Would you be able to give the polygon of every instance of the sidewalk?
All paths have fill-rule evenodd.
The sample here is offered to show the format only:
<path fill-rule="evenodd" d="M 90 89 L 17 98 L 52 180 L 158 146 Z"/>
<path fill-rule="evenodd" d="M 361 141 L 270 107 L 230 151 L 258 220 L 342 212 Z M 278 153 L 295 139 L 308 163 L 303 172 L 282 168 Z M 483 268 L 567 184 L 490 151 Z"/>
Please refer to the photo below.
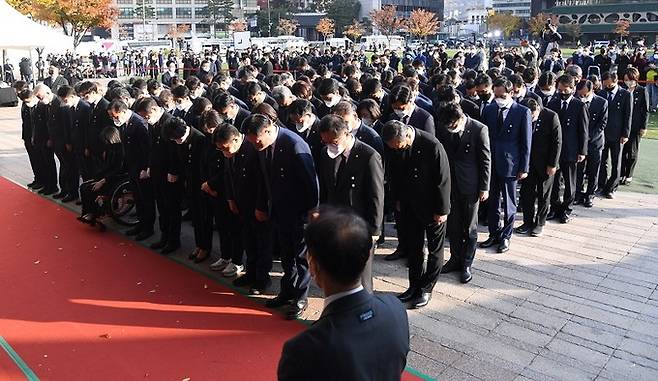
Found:
<path fill-rule="evenodd" d="M 409 312 L 412 337 L 408 365 L 430 377 L 445 380 L 658 380 L 658 195 L 620 192 L 614 200 L 596 200 L 594 209 L 574 208 L 575 220 L 567 226 L 549 222 L 542 238 L 514 236 L 509 253 L 502 254 L 483 250 L 477 252 L 472 283 L 461 285 L 456 275 L 441 276 L 428 308 Z M 23 185 L 33 180 L 20 136 L 20 108 L 0 108 L 0 175 Z M 382 292 L 402 292 L 407 284 L 407 270 L 401 261 L 390 263 L 382 259 L 396 247 L 392 238 L 377 254 L 374 265 L 375 289 Z M 194 241 L 191 227 L 186 222 L 183 227 L 183 248 L 174 259 L 223 282 L 220 276 L 208 270 L 208 261 L 199 266 L 191 264 L 186 258 Z M 322 306 L 319 291 L 313 288 L 310 307 L 303 318 L 314 320 L 319 316 Z M 280 277 L 280 266 L 275 264 L 275 285 Z M 486 230 L 481 230 L 480 241 L 486 238 Z"/>

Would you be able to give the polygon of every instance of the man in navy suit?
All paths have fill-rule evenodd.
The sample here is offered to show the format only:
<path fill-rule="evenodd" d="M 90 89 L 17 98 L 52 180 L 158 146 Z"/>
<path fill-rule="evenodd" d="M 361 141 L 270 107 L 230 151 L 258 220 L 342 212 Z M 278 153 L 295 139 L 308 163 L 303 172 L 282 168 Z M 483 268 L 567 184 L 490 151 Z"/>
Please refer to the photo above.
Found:
<path fill-rule="evenodd" d="M 590 119 L 588 130 L 588 150 L 586 160 L 578 164 L 577 175 L 577 188 L 576 203 L 581 203 L 586 207 L 592 207 L 595 192 L 597 187 L 601 157 L 605 139 L 604 134 L 608 118 L 608 104 L 607 100 L 595 94 L 593 88 L 593 83 L 588 79 L 577 84 L 576 89 L 578 94 L 588 109 Z M 587 180 L 587 188 L 583 189 L 585 177 Z"/>
<path fill-rule="evenodd" d="M 602 154 L 599 178 L 599 188 L 604 197 L 610 199 L 614 198 L 614 194 L 619 184 L 621 169 L 621 161 L 622 147 L 628 140 L 630 135 L 632 111 L 631 107 L 631 95 L 629 91 L 619 86 L 617 73 L 605 72 L 602 76 L 603 85 L 605 89 L 598 94 L 608 100 L 608 121 L 605 131 L 605 142 Z M 610 156 L 611 162 L 611 172 L 608 178 L 607 164 L 608 156 Z"/>
<path fill-rule="evenodd" d="M 266 303 L 269 308 L 288 306 L 286 317 L 291 320 L 299 317 L 307 307 L 307 297 L 310 280 L 305 254 L 306 248 L 303 235 L 304 223 L 311 212 L 317 208 L 319 196 L 318 182 L 313 159 L 309 146 L 300 136 L 287 129 L 279 127 L 263 114 L 252 114 L 243 124 L 247 139 L 259 152 L 260 167 L 265 178 L 264 184 L 265 192 L 261 192 L 255 214 L 257 221 L 262 222 L 271 218 L 279 246 L 284 274 L 281 280 L 280 294 Z"/>
<path fill-rule="evenodd" d="M 495 102 L 486 107 L 483 112 L 483 120 L 489 131 L 492 162 L 491 185 L 491 192 L 489 200 L 488 222 L 489 238 L 480 244 L 480 247 L 487 248 L 498 244 L 497 251 L 501 253 L 509 251 L 517 205 L 516 189 L 518 181 L 528 176 L 532 138 L 532 117 L 529 109 L 516 103 L 512 97 L 513 87 L 511 82 L 504 78 L 499 78 L 494 83 L 493 87 L 495 98 Z M 504 215 L 503 226 L 500 225 L 501 209 L 502 204 Z"/>
<path fill-rule="evenodd" d="M 584 161 L 588 152 L 588 136 L 589 116 L 588 109 L 582 101 L 574 97 L 575 83 L 574 78 L 570 75 L 566 74 L 559 77 L 556 94 L 549 102 L 547 107 L 558 114 L 562 133 L 562 145 L 560 155 L 559 169 L 555 175 L 551 197 L 551 211 L 547 217 L 548 220 L 558 218 L 561 223 L 567 223 L 571 220 L 572 205 L 575 199 L 576 191 L 576 177 L 577 163 Z M 564 190 L 562 201 L 559 201 L 560 191 L 560 177 L 564 183 Z"/>
<path fill-rule="evenodd" d="M 278 381 L 314 380 L 367 380 L 378 381 L 399 380 L 406 365 L 406 358 L 409 351 L 409 332 L 407 315 L 401 303 L 390 295 L 370 295 L 360 284 L 360 276 L 369 257 L 372 244 L 370 225 L 354 212 L 347 210 L 330 209 L 326 207 L 321 209 L 317 218 L 307 226 L 305 236 L 308 247 L 308 260 L 311 272 L 325 296 L 324 309 L 318 321 L 308 329 L 285 343 L 278 367 Z"/>

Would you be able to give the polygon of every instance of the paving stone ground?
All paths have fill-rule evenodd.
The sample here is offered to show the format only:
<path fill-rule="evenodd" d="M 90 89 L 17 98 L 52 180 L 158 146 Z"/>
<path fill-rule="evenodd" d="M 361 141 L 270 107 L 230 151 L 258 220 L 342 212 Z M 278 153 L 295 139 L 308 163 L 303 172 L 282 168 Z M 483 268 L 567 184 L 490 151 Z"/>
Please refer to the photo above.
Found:
<path fill-rule="evenodd" d="M 443 380 L 648 380 L 658 380 L 658 196 L 620 191 L 614 200 L 597 199 L 594 208 L 575 207 L 573 223 L 563 225 L 549 222 L 542 238 L 514 236 L 509 253 L 497 254 L 490 250 L 477 250 L 473 281 L 467 285 L 460 284 L 457 275 L 440 276 L 430 305 L 423 309 L 409 312 L 412 350 L 408 358 L 408 365 L 432 378 Z M 28 162 L 20 136 L 20 108 L 0 108 L 0 175 L 24 185 L 32 180 Z M 402 261 L 391 263 L 383 260 L 383 256 L 393 251 L 397 242 L 392 237 L 376 254 L 374 269 L 376 292 L 402 292 L 407 285 L 407 270 Z M 227 281 L 208 269 L 208 262 L 198 265 L 191 264 L 185 259 L 193 244 L 192 228 L 187 223 L 183 230 L 184 247 L 172 258 L 222 282 Z M 310 320 L 318 319 L 322 306 L 319 290 L 313 288 L 310 307 L 303 318 Z M 274 276 L 277 284 L 281 268 L 276 264 Z M 479 239 L 484 240 L 487 234 L 482 228 Z M 641 162 L 641 166 L 658 164 Z"/>

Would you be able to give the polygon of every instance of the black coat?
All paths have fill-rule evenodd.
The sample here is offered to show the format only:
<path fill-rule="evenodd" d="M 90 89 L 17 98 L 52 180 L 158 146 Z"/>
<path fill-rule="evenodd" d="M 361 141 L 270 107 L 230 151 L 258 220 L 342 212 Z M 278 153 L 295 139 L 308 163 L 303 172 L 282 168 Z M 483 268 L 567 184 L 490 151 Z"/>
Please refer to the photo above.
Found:
<path fill-rule="evenodd" d="M 562 145 L 562 131 L 560 121 L 557 113 L 547 108 L 543 108 L 539 115 L 537 121 L 533 122 L 532 145 L 530 163 L 530 170 L 540 175 L 541 177 L 546 176 L 546 169 L 548 166 L 558 168 Z"/>
<path fill-rule="evenodd" d="M 24 102 L 21 107 L 21 113 L 22 125 L 21 138 L 26 142 L 31 142 L 32 138 L 33 131 L 32 114 L 32 108 L 28 107 Z"/>
<path fill-rule="evenodd" d="M 633 103 L 632 110 L 631 134 L 637 134 L 641 130 L 645 130 L 647 127 L 649 112 L 649 99 L 646 88 L 638 85 L 635 89 L 632 94 Z"/>
<path fill-rule="evenodd" d="M 588 106 L 590 119 L 588 131 L 589 150 L 595 150 L 603 148 L 605 139 L 604 132 L 607 125 L 608 115 L 608 104 L 607 100 L 597 95 L 594 95 L 591 102 Z"/>
<path fill-rule="evenodd" d="M 190 126 L 190 133 L 186 140 L 181 144 L 174 143 L 175 146 L 169 159 L 169 173 L 178 177 L 178 182 L 185 180 L 188 186 L 195 188 L 201 184 L 201 163 L 202 159 L 207 152 L 208 146 L 208 142 L 204 134 Z"/>
<path fill-rule="evenodd" d="M 434 119 L 430 113 L 425 110 L 421 108 L 416 106 L 414 110 L 410 116 L 407 124 L 417 129 L 419 129 L 432 135 L 435 136 L 436 133 L 435 128 Z M 399 116 L 396 113 L 392 112 L 389 116 L 387 121 L 394 120 L 401 120 Z"/>
<path fill-rule="evenodd" d="M 606 142 L 611 142 L 620 141 L 621 137 L 630 137 L 632 111 L 631 113 L 631 96 L 629 91 L 618 86 L 618 89 L 612 101 L 608 100 L 608 121 L 605 131 L 605 136 Z M 598 95 L 606 99 L 608 99 L 608 91 L 601 91 Z"/>
<path fill-rule="evenodd" d="M 125 157 L 124 164 L 124 171 L 132 178 L 137 178 L 142 170 L 147 170 L 149 163 L 149 156 L 150 140 L 147 123 L 142 117 L 135 113 L 132 113 L 131 117 L 125 125 L 120 128 L 121 138 L 124 148 L 124 153 Z"/>
<path fill-rule="evenodd" d="M 44 146 L 49 139 L 48 128 L 48 120 L 49 106 L 39 101 L 31 110 L 32 136 L 32 143 L 36 146 Z"/>
<path fill-rule="evenodd" d="M 87 132 L 88 133 L 92 110 L 90 105 L 85 101 L 81 99 L 76 106 L 71 109 L 72 124 L 71 139 L 71 143 L 75 152 L 82 153 L 84 150 Z"/>
<path fill-rule="evenodd" d="M 463 131 L 459 134 L 453 134 L 443 129 L 440 135 L 440 140 L 449 158 L 451 177 L 451 187 L 453 194 L 470 195 L 489 190 L 491 171 L 491 156 L 488 129 L 485 125 L 469 117 Z"/>
<path fill-rule="evenodd" d="M 391 191 L 392 201 L 401 203 L 401 208 L 410 208 L 419 219 L 428 224 L 432 222 L 434 215 L 447 215 L 450 211 L 450 193 L 451 189 L 450 168 L 446 152 L 441 144 L 434 135 L 415 128 L 415 136 L 412 146 L 403 152 L 391 152 L 387 161 L 387 171 L 390 171 Z"/>
<path fill-rule="evenodd" d="M 240 216 L 245 220 L 249 221 L 253 219 L 257 201 L 258 195 L 261 191 L 261 187 L 264 186 L 258 157 L 258 153 L 252 144 L 248 142 L 245 137 L 238 151 L 233 158 L 224 161 L 224 171 L 223 175 L 225 179 L 224 183 L 226 187 L 226 196 L 227 200 L 232 200 L 236 202 Z M 221 185 L 215 179 L 211 179 L 208 184 L 214 189 Z"/>
<path fill-rule="evenodd" d="M 150 177 L 156 181 L 165 181 L 169 165 L 169 158 L 173 150 L 175 150 L 175 143 L 170 140 L 165 136 L 164 127 L 173 117 L 170 113 L 164 112 L 161 118 L 153 125 L 149 125 L 149 131 L 150 145 L 148 162 L 148 166 L 150 170 Z"/>
<path fill-rule="evenodd" d="M 384 173 L 382 159 L 378 152 L 368 145 L 356 139 L 339 178 L 333 179 L 336 168 L 336 159 L 332 159 L 326 154 L 327 148 L 323 148 L 318 165 L 318 174 L 320 190 L 320 203 L 350 207 L 369 224 L 372 236 L 380 235 L 383 216 L 384 198 Z"/>
<path fill-rule="evenodd" d="M 357 139 L 371 147 L 381 155 L 384 155 L 384 145 L 382 139 L 378 133 L 372 128 L 365 125 L 362 122 L 357 130 L 356 129 L 355 135 Z"/>
<path fill-rule="evenodd" d="M 294 381 L 303 380 L 330 381 L 337 380 L 388 381 L 399 380 L 406 365 L 406 358 L 409 351 L 409 332 L 407 315 L 401 303 L 391 295 L 371 295 L 365 290 L 339 299 L 331 303 L 325 308 L 317 322 L 306 330 L 284 344 L 277 372 L 279 381 Z"/>
<path fill-rule="evenodd" d="M 240 131 L 244 133 L 243 128 L 244 119 L 245 121 L 251 114 L 249 111 L 241 107 L 240 107 L 238 112 L 234 120 L 229 120 L 228 122 L 232 124 Z"/>
<path fill-rule="evenodd" d="M 589 113 L 584 103 L 579 99 L 572 97 L 565 113 L 560 112 L 562 101 L 557 97 L 552 97 L 547 106 L 547 107 L 557 113 L 559 118 L 562 132 L 562 144 L 560 161 L 573 162 L 577 161 L 577 155 L 587 155 L 588 149 Z"/>
<path fill-rule="evenodd" d="M 91 118 L 87 134 L 85 136 L 85 148 L 91 150 L 92 152 L 99 153 L 102 149 L 102 145 L 100 141 L 100 133 L 105 127 L 114 126 L 112 121 L 107 112 L 109 105 L 109 101 L 102 97 L 96 104 L 92 106 Z"/>

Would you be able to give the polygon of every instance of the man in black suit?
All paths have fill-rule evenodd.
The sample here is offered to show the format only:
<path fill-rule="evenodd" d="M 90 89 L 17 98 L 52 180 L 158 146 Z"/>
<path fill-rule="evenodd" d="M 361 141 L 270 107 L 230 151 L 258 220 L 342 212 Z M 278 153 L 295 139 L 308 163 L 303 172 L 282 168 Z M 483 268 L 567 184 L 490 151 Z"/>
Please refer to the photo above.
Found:
<path fill-rule="evenodd" d="M 484 73 L 480 73 L 476 78 L 475 81 L 478 97 L 478 102 L 477 102 L 479 109 L 480 117 L 479 121 L 483 122 L 482 116 L 485 108 L 494 102 L 495 97 L 492 89 L 493 83 L 491 77 Z"/>
<path fill-rule="evenodd" d="M 382 130 L 383 140 L 392 151 L 388 162 L 387 170 L 390 174 L 392 200 L 400 215 L 400 234 L 404 235 L 405 249 L 409 263 L 409 289 L 397 297 L 411 308 L 419 308 L 427 305 L 443 264 L 443 251 L 447 217 L 450 212 L 450 168 L 444 148 L 434 135 L 394 120 L 386 123 Z M 427 237 L 429 254 L 426 267 L 424 267 L 424 253 L 423 249 L 425 236 Z"/>
<path fill-rule="evenodd" d="M 255 213 L 256 219 L 261 222 L 271 219 L 279 246 L 284 274 L 281 280 L 280 294 L 265 303 L 270 308 L 287 306 L 286 317 L 291 320 L 300 317 L 307 306 L 307 298 L 310 281 L 310 276 L 305 255 L 306 246 L 303 237 L 304 223 L 311 212 L 318 207 L 318 182 L 312 155 L 308 145 L 303 139 L 293 132 L 275 125 L 267 116 L 260 114 L 252 114 L 243 124 L 248 140 L 259 152 L 262 173 L 265 179 L 263 188 Z"/>
<path fill-rule="evenodd" d="M 213 108 L 216 110 L 226 118 L 226 122 L 235 126 L 239 130 L 243 132 L 242 126 L 244 121 L 251 113 L 247 110 L 241 107 L 236 102 L 237 100 L 233 95 L 223 92 L 216 96 L 213 102 Z"/>
<path fill-rule="evenodd" d="M 298 134 L 309 146 L 316 165 L 318 164 L 323 145 L 318 129 L 320 120 L 313 112 L 313 106 L 308 100 L 302 99 L 296 99 L 288 108 L 288 120 L 283 122 L 288 128 Z"/>
<path fill-rule="evenodd" d="M 57 94 L 60 102 L 60 108 L 58 111 L 58 132 L 55 139 L 55 149 L 60 161 L 60 181 L 61 193 L 54 198 L 59 198 L 64 202 L 69 202 L 79 199 L 79 184 L 80 172 L 78 168 L 78 161 L 76 157 L 83 137 L 79 127 L 78 110 L 74 107 L 79 105 L 79 98 L 72 87 L 65 85 L 60 87 Z M 81 110 L 84 116 L 89 116 L 89 113 Z M 84 101 L 81 108 L 85 108 Z"/>
<path fill-rule="evenodd" d="M 384 170 L 381 156 L 371 147 L 355 138 L 346 122 L 336 115 L 326 115 L 319 124 L 319 132 L 325 145 L 318 163 L 319 193 L 320 204 L 350 207 L 369 224 L 374 244 L 381 232 L 383 218 L 384 196 Z M 374 249 L 362 275 L 362 284 L 368 292 L 372 292 L 372 258 L 374 254 Z"/>
<path fill-rule="evenodd" d="M 359 119 L 355 106 L 351 102 L 341 101 L 331 109 L 332 114 L 340 117 L 347 125 L 351 133 L 358 139 L 375 150 L 382 156 L 384 153 L 384 146 L 381 137 L 373 128 L 366 125 Z"/>
<path fill-rule="evenodd" d="M 629 140 L 624 146 L 622 154 L 621 167 L 621 184 L 626 185 L 632 183 L 634 169 L 637 162 L 640 141 L 646 132 L 649 114 L 649 97 L 645 87 L 638 85 L 639 76 L 640 76 L 638 69 L 634 67 L 628 67 L 624 75 L 624 79 L 626 87 L 631 94 L 632 104 L 632 116 Z"/>
<path fill-rule="evenodd" d="M 253 295 L 263 294 L 272 285 L 269 273 L 272 267 L 272 226 L 270 221 L 257 221 L 254 214 L 259 193 L 264 185 L 257 150 L 236 127 L 226 122 L 217 128 L 213 134 L 213 143 L 223 154 L 226 159 L 224 163 L 224 175 L 226 187 L 226 197 L 230 212 L 239 217 L 242 243 L 246 254 L 246 265 L 245 274 L 233 281 L 233 285 L 237 287 L 250 286 L 249 293 Z"/>
<path fill-rule="evenodd" d="M 605 198 L 612 199 L 619 184 L 621 168 L 621 155 L 623 146 L 628 140 L 630 135 L 632 118 L 632 110 L 631 95 L 629 91 L 619 86 L 617 73 L 613 72 L 604 72 L 602 78 L 604 89 L 598 95 L 608 100 L 608 121 L 605 131 L 605 142 L 602 154 L 599 178 L 599 190 Z M 610 157 L 611 165 L 611 172 L 608 178 L 608 157 Z"/>
<path fill-rule="evenodd" d="M 480 118 L 480 112 L 478 104 L 468 99 L 461 97 L 453 86 L 449 85 L 441 85 L 436 90 L 434 95 L 433 104 L 435 120 L 435 126 L 439 125 L 438 120 L 445 107 L 450 104 L 454 104 L 459 105 L 463 113 L 472 119 L 479 120 Z M 440 139 L 444 131 L 440 128 L 436 128 L 437 137 Z"/>
<path fill-rule="evenodd" d="M 128 105 L 121 100 L 116 99 L 108 106 L 108 113 L 119 130 L 124 151 L 124 170 L 128 175 L 134 190 L 135 202 L 139 223 L 136 227 L 128 231 L 127 235 L 135 235 L 138 242 L 152 236 L 155 217 L 155 207 L 152 195 L 152 189 L 148 172 L 150 141 L 147 122 L 138 114 L 129 109 Z"/>
<path fill-rule="evenodd" d="M 489 238 L 480 244 L 480 247 L 487 248 L 497 245 L 497 252 L 502 253 L 509 251 L 510 244 L 517 207 L 517 182 L 526 178 L 529 170 L 530 153 L 532 138 L 532 120 L 529 109 L 516 103 L 512 97 L 513 86 L 510 81 L 504 78 L 498 78 L 493 85 L 495 97 L 495 102 L 486 107 L 483 113 L 484 124 L 488 126 L 492 159 L 491 193 L 488 203 L 488 222 Z M 501 214 L 504 219 L 500 226 Z"/>
<path fill-rule="evenodd" d="M 53 141 L 50 135 L 51 129 L 49 126 L 53 121 L 55 108 L 53 104 L 54 99 L 54 95 L 48 87 L 44 84 L 38 84 L 34 90 L 34 95 L 39 101 L 37 105 L 32 109 L 32 115 L 31 119 L 33 124 L 32 133 L 32 144 L 37 147 L 40 158 L 39 160 L 42 166 L 41 171 L 43 175 L 43 187 L 38 194 L 47 195 L 51 195 L 58 192 L 58 186 L 57 171 L 54 156 L 54 148 Z"/>
<path fill-rule="evenodd" d="M 24 82 L 22 90 L 18 91 L 18 98 L 22 100 L 21 110 L 22 128 L 21 137 L 24 142 L 24 144 L 34 176 L 34 181 L 26 185 L 34 190 L 39 190 L 43 188 L 42 169 L 41 156 L 38 147 L 33 144 L 32 135 L 33 137 L 33 124 L 32 119 L 33 109 L 38 105 L 38 100 Z"/>
<path fill-rule="evenodd" d="M 550 52 L 550 56 L 545 59 L 541 67 L 542 71 L 547 72 L 551 72 L 555 74 L 558 74 L 563 71 L 565 67 L 563 62 L 559 56 L 560 52 L 558 48 L 553 48 Z"/>
<path fill-rule="evenodd" d="M 521 184 L 520 199 L 523 211 L 523 224 L 514 230 L 519 234 L 530 234 L 535 237 L 542 235 L 548 212 L 549 201 L 554 179 L 558 166 L 562 142 L 562 132 L 558 115 L 554 111 L 542 107 L 535 99 L 528 99 L 523 103 L 531 111 L 533 127 L 530 163 L 530 169 L 527 178 L 523 180 Z M 535 213 L 535 201 L 538 205 Z"/>
<path fill-rule="evenodd" d="M 84 154 L 86 137 L 89 131 L 92 112 L 91 106 L 77 94 L 76 94 L 66 100 L 67 104 L 71 107 L 72 111 L 73 125 L 72 136 L 71 138 L 77 167 L 79 174 L 83 181 L 91 179 L 93 174 L 88 162 L 85 158 Z M 76 183 L 79 182 L 79 179 L 75 179 Z M 64 198 L 63 202 L 68 202 Z M 77 191 L 74 196 L 78 195 Z"/>
<path fill-rule="evenodd" d="M 57 65 L 51 64 L 48 72 L 50 77 L 45 78 L 43 83 L 50 88 L 53 93 L 56 94 L 61 86 L 70 85 L 67 79 L 60 75 L 60 70 Z"/>
<path fill-rule="evenodd" d="M 358 380 L 387 381 L 399 380 L 406 365 L 406 357 L 409 351 L 409 330 L 406 312 L 398 300 L 388 295 L 371 295 L 362 288 L 359 280 L 372 246 L 371 226 L 353 211 L 322 208 L 316 219 L 310 223 L 306 229 L 305 236 L 308 243 L 308 261 L 315 280 L 325 294 L 324 309 L 318 321 L 307 330 L 301 333 L 284 344 L 277 372 L 279 381 L 318 380 Z"/>
<path fill-rule="evenodd" d="M 577 190 L 576 203 L 581 203 L 586 207 L 593 207 L 594 195 L 598 185 L 598 180 L 601 157 L 605 139 L 604 134 L 608 118 L 608 101 L 594 93 L 593 84 L 590 80 L 585 80 L 577 84 L 576 89 L 577 93 L 588 109 L 589 114 L 588 141 L 588 147 L 587 156 L 584 162 L 578 163 L 577 176 Z M 585 178 L 587 181 L 587 188 L 583 190 Z"/>
<path fill-rule="evenodd" d="M 392 111 L 388 117 L 388 121 L 393 120 L 397 120 L 434 136 L 436 135 L 434 120 L 431 114 L 425 110 L 415 105 L 413 93 L 412 89 L 407 84 L 403 84 L 395 87 L 389 95 L 390 97 Z"/>
<path fill-rule="evenodd" d="M 561 223 L 567 223 L 571 220 L 572 205 L 575 199 L 576 191 L 576 164 L 585 160 L 588 150 L 589 113 L 585 105 L 581 100 L 574 97 L 575 84 L 573 76 L 566 74 L 558 77 L 556 96 L 549 101 L 547 107 L 558 114 L 562 132 L 562 145 L 560 155 L 559 168 L 555 176 L 551 197 L 551 210 L 546 219 L 558 218 Z M 564 190 L 562 201 L 560 201 L 560 179 L 564 180 Z"/>
<path fill-rule="evenodd" d="M 113 126 L 112 121 L 107 112 L 109 101 L 103 97 L 103 90 L 98 83 L 90 81 L 86 81 L 79 84 L 78 93 L 82 99 L 86 101 L 91 107 L 91 118 L 85 136 L 85 141 L 83 153 L 86 166 L 89 170 L 92 177 L 96 169 L 101 162 L 102 146 L 100 139 L 100 133 L 106 127 Z"/>
<path fill-rule="evenodd" d="M 477 243 L 478 205 L 488 198 L 491 169 L 491 159 L 488 130 L 486 126 L 463 113 L 459 105 L 451 103 L 443 108 L 437 119 L 437 125 L 446 127 L 440 131 L 440 139 L 447 153 L 450 165 L 451 179 L 451 209 L 448 219 L 448 233 L 451 257 L 443 267 L 441 273 L 448 273 L 454 271 L 461 271 L 460 281 L 467 284 L 472 279 L 471 268 L 474 259 Z"/>
<path fill-rule="evenodd" d="M 154 98 L 147 97 L 138 101 L 135 110 L 148 123 L 150 143 L 148 163 L 148 180 L 153 193 L 146 195 L 153 199 L 147 201 L 147 206 L 155 203 L 158 213 L 158 222 L 161 235 L 159 240 L 149 246 L 153 249 L 159 250 L 167 246 L 173 223 L 176 219 L 176 214 L 180 217 L 180 206 L 167 201 L 167 176 L 171 152 L 175 149 L 172 142 L 165 136 L 164 127 L 173 117 L 160 106 Z"/>

